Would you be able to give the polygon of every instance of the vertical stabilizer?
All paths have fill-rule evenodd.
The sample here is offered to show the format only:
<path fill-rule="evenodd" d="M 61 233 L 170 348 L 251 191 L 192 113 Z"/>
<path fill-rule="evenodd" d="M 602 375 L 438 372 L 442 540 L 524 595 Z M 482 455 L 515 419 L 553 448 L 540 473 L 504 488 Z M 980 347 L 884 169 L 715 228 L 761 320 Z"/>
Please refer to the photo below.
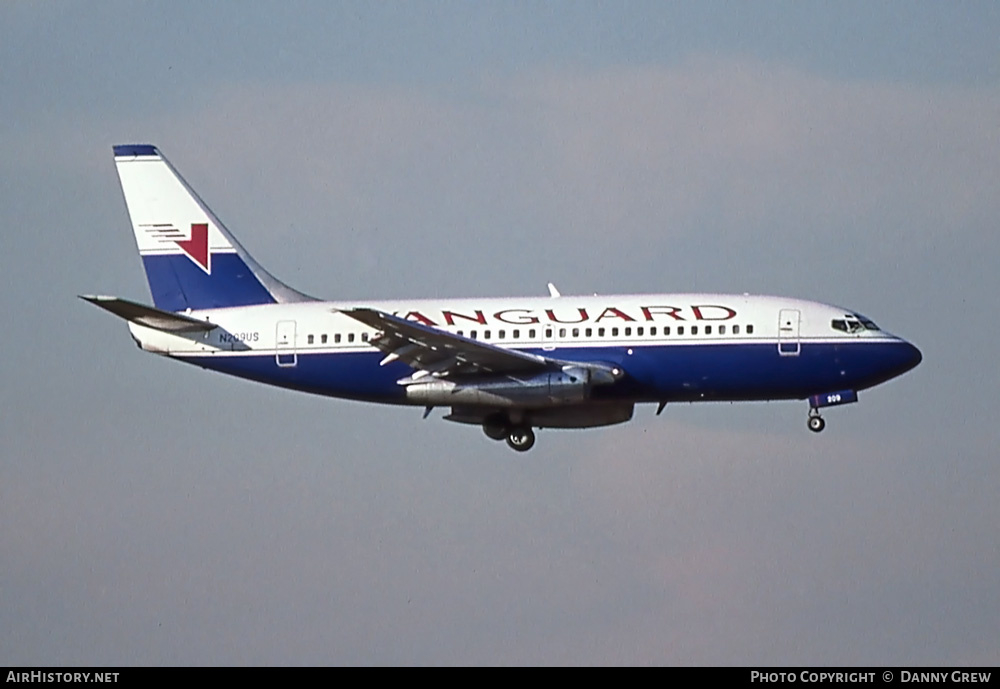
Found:
<path fill-rule="evenodd" d="M 192 310 L 260 304 L 311 301 L 309 297 L 289 287 L 272 276 L 252 258 L 155 147 L 144 144 L 114 146 L 115 161 L 137 245 L 156 307 L 168 311 Z"/>

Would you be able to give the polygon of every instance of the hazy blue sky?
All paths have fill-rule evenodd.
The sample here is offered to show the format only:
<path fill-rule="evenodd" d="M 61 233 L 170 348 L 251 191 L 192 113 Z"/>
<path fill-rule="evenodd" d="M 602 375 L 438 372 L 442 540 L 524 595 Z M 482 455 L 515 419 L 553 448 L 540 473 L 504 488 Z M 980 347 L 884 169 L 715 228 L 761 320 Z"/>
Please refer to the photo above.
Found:
<path fill-rule="evenodd" d="M 1000 327 L 1000 5 L 994 2 L 803 2 L 205 3 L 201 2 L 0 3 L 0 295 L 7 335 L 0 371 L 0 664 L 1000 664 L 1000 425 L 996 424 Z M 524 457 L 433 414 L 309 397 L 201 371 L 137 351 L 122 324 L 74 296 L 94 292 L 149 299 L 111 158 L 112 143 L 156 142 L 258 260 L 291 285 L 320 296 L 345 299 L 543 294 L 549 279 L 566 292 L 746 291 L 783 294 L 849 306 L 917 344 L 925 355 L 920 368 L 828 414 L 826 433 L 808 433 L 804 402 L 640 408 L 632 424 L 603 430 L 540 433 L 537 448 Z"/>

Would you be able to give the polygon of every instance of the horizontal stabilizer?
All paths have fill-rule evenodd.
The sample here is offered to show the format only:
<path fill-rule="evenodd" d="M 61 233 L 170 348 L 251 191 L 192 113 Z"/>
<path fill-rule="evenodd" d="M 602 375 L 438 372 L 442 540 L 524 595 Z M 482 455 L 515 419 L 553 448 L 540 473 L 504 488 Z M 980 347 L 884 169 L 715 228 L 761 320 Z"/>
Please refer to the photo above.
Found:
<path fill-rule="evenodd" d="M 215 329 L 217 325 L 205 320 L 200 320 L 186 315 L 169 312 L 128 300 L 110 296 L 80 295 L 80 298 L 114 314 L 127 321 L 166 332 L 177 333 L 207 331 Z"/>

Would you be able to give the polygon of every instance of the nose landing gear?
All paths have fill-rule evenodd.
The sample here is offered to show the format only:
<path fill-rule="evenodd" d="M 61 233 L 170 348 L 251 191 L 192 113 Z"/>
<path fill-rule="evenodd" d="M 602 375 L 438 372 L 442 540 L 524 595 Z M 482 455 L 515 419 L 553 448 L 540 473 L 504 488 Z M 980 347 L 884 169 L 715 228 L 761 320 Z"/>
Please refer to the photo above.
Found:
<path fill-rule="evenodd" d="M 816 433 L 823 431 L 825 427 L 825 421 L 821 416 L 819 410 L 816 408 L 811 408 L 809 414 L 807 425 L 810 430 Z"/>
<path fill-rule="evenodd" d="M 824 420 L 820 415 L 820 408 L 840 405 L 854 403 L 858 401 L 858 395 L 856 391 L 852 390 L 843 390 L 835 392 L 814 395 L 808 398 L 810 409 L 807 424 L 810 431 L 818 433 L 824 430 L 826 424 Z"/>

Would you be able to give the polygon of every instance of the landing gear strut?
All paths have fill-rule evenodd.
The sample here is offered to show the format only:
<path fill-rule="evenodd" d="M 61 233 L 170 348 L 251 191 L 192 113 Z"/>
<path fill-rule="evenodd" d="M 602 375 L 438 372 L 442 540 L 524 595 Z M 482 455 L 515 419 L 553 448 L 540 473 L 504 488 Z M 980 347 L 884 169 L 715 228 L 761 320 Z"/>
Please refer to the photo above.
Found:
<path fill-rule="evenodd" d="M 807 425 L 810 430 L 816 433 L 823 431 L 825 427 L 825 420 L 820 415 L 818 408 L 811 408 L 809 414 Z"/>
<path fill-rule="evenodd" d="M 525 452 L 531 449 L 535 442 L 535 435 L 530 426 L 520 425 L 511 427 L 507 436 L 507 445 L 518 452 Z"/>

